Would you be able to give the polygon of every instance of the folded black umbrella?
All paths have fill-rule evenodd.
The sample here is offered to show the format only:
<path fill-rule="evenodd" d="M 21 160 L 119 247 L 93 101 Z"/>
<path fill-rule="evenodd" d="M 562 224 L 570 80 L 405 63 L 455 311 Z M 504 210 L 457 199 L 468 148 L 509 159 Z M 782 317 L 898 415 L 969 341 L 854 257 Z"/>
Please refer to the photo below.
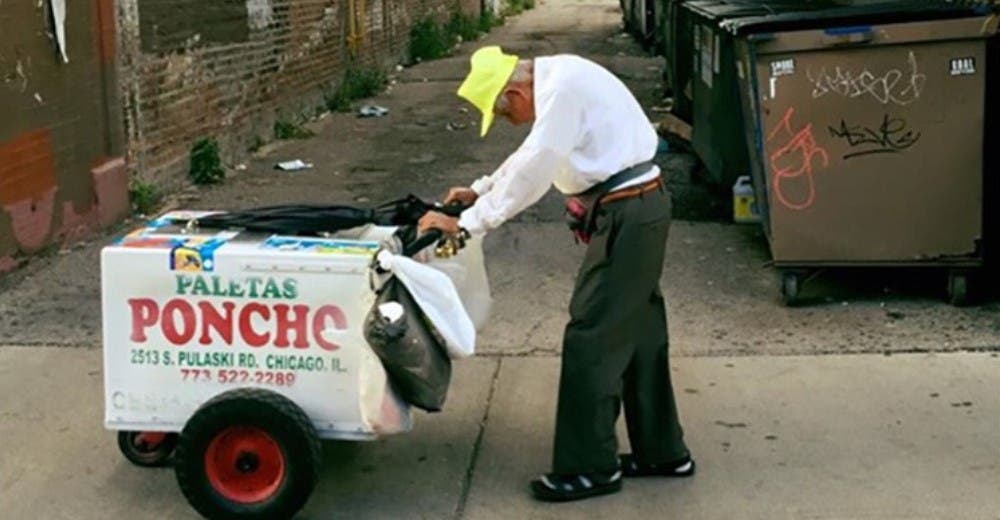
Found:
<path fill-rule="evenodd" d="M 303 236 L 316 236 L 326 233 L 331 233 L 368 224 L 390 226 L 408 226 L 416 223 L 432 206 L 411 194 L 410 196 L 385 203 L 372 208 L 341 205 L 296 204 L 269 206 L 214 214 L 197 219 L 197 226 L 206 228 L 232 229 Z"/>

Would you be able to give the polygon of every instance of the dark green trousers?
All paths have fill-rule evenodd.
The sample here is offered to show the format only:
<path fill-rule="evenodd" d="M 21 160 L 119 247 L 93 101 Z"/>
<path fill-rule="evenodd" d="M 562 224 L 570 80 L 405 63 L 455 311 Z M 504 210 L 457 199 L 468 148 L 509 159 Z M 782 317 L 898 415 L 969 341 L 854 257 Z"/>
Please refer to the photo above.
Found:
<path fill-rule="evenodd" d="M 671 383 L 668 358 L 668 337 L 664 299 L 659 285 L 670 221 L 671 209 L 669 193 L 657 189 L 640 197 L 607 203 L 597 213 L 597 229 L 589 245 L 577 278 L 570 304 L 570 320 L 565 329 L 553 459 L 553 473 L 568 474 L 614 470 L 618 467 L 615 425 L 623 402 L 632 451 L 641 462 L 660 463 L 675 461 L 688 455 L 679 421 Z"/>

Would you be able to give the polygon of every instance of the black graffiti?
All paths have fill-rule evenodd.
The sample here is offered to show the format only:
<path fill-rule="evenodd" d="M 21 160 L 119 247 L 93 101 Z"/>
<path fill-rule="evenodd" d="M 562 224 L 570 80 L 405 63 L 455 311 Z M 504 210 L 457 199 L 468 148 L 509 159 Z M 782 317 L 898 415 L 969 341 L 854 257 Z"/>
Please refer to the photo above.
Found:
<path fill-rule="evenodd" d="M 842 119 L 839 128 L 830 126 L 829 131 L 832 137 L 844 139 L 852 149 L 863 148 L 844 155 L 844 159 L 873 154 L 892 153 L 899 153 L 908 149 L 919 141 L 922 134 L 909 129 L 906 121 L 900 118 L 891 118 L 887 113 L 878 128 L 863 127 L 859 125 L 849 126 L 846 121 Z"/>

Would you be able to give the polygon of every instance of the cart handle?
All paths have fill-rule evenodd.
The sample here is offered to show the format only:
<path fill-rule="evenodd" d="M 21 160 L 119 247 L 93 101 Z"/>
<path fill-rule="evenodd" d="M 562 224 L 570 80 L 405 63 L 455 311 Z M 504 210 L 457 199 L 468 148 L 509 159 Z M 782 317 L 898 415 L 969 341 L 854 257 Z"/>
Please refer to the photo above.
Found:
<path fill-rule="evenodd" d="M 442 238 L 444 234 L 441 230 L 435 229 L 431 229 L 417 237 L 414 241 L 404 246 L 403 251 L 403 255 L 407 257 L 411 257 L 421 251 L 425 248 L 435 243 Z"/>
<path fill-rule="evenodd" d="M 465 205 L 458 201 L 454 201 L 446 205 L 436 202 L 431 207 L 430 211 L 435 211 L 451 217 L 459 217 L 461 213 L 470 207 Z"/>
<path fill-rule="evenodd" d="M 404 245 L 403 251 L 403 255 L 407 257 L 411 257 L 421 251 L 425 248 L 439 241 L 444 237 L 444 233 L 440 230 L 436 229 L 431 229 L 416 237 L 413 242 Z M 459 217 L 464 210 L 469 208 L 460 202 L 456 201 L 446 205 L 439 202 L 433 203 L 428 211 L 435 211 L 451 217 Z"/>

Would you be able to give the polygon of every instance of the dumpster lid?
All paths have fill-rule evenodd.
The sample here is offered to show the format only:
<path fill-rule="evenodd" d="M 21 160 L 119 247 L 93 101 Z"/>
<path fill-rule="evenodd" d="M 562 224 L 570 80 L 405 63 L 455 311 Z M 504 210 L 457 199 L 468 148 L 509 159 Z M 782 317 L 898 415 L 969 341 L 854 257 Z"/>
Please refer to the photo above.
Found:
<path fill-rule="evenodd" d="M 720 22 L 732 18 L 765 16 L 785 13 L 811 11 L 833 8 L 844 5 L 835 0 L 775 0 L 751 2 L 738 0 L 700 0 L 685 3 L 684 7 L 701 17 L 713 22 Z"/>
<path fill-rule="evenodd" d="M 730 19 L 720 22 L 720 26 L 736 35 L 774 31 L 783 31 L 825 28 L 838 25 L 902 23 L 989 15 L 997 8 L 984 0 L 895 0 L 872 4 L 848 6 L 806 11 L 800 9 L 759 16 Z"/>

